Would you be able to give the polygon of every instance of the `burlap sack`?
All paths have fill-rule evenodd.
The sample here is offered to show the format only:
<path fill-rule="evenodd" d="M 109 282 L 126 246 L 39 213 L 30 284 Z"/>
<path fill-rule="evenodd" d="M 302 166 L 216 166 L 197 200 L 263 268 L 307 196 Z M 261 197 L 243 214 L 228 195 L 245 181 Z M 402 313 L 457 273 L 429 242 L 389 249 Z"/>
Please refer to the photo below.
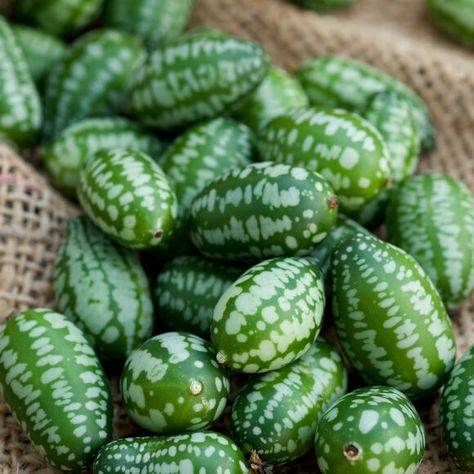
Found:
<path fill-rule="evenodd" d="M 197 0 L 193 24 L 221 27 L 232 33 L 260 41 L 277 64 L 293 70 L 301 61 L 317 55 L 332 53 L 344 54 L 369 62 L 406 82 L 422 96 L 431 109 L 438 131 L 437 148 L 421 162 L 420 171 L 434 170 L 448 173 L 463 180 L 474 192 L 474 55 L 457 47 L 437 34 L 425 16 L 423 0 L 362 0 L 353 8 L 335 15 L 323 17 L 299 10 L 281 0 Z M 41 175 L 5 146 L 0 146 L 0 323 L 12 311 L 28 307 L 52 305 L 51 273 L 54 256 L 60 242 L 66 220 L 77 210 L 49 187 Z M 56 472 L 40 459 L 21 432 L 4 404 L 0 402 L 0 471 L 4 473 Z M 436 401 L 419 407 L 425 422 L 428 438 L 427 451 L 420 473 L 459 473 L 448 459 L 440 437 Z M 459 311 L 453 320 L 460 354 L 474 341 L 474 298 Z M 115 410 L 115 434 L 121 436 L 138 432 L 121 407 L 115 379 L 113 379 Z M 299 463 L 274 471 L 290 473 L 318 472 L 310 456 Z"/>

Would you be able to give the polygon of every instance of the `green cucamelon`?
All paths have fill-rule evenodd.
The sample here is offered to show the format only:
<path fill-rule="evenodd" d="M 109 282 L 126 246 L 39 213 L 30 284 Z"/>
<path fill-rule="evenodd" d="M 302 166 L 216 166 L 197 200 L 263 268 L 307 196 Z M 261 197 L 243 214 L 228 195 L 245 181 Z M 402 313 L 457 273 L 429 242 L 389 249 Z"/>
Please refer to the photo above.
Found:
<path fill-rule="evenodd" d="M 94 21 L 99 14 L 104 0 L 22 0 L 15 3 L 16 13 L 21 20 L 32 21 L 42 29 L 56 36 L 73 36 Z"/>
<path fill-rule="evenodd" d="M 254 448 L 263 463 L 271 465 L 283 464 L 301 457 L 312 448 L 318 419 L 326 408 L 335 400 L 345 393 L 347 386 L 347 373 L 341 358 L 333 346 L 323 339 L 318 339 L 306 354 L 295 362 L 279 370 L 269 372 L 253 379 L 239 392 L 232 408 L 231 421 L 231 429 L 233 437 L 246 454 L 250 454 Z"/>
<path fill-rule="evenodd" d="M 276 256 L 308 254 L 315 245 L 324 239 L 336 221 L 338 201 L 330 184 L 319 174 L 300 167 L 265 162 L 252 164 L 241 170 L 232 170 L 209 183 L 195 198 L 191 211 L 191 236 L 195 244 L 204 255 L 214 258 L 230 259 L 243 258 L 265 258 Z"/>
<path fill-rule="evenodd" d="M 263 160 L 272 161 L 303 167 L 320 173 L 329 181 L 340 199 L 342 212 L 357 211 L 377 195 L 386 187 L 390 174 L 388 150 L 379 132 L 368 122 L 358 115 L 341 110 L 311 108 L 292 110 L 273 119 L 259 134 L 259 147 Z"/>
<path fill-rule="evenodd" d="M 256 133 L 273 118 L 290 109 L 305 107 L 309 105 L 308 99 L 300 83 L 290 74 L 284 70 L 276 67 L 271 67 L 266 77 L 259 86 L 242 104 L 235 113 L 236 118 L 246 124 Z"/>
<path fill-rule="evenodd" d="M 41 85 L 50 71 L 65 53 L 66 49 L 65 43 L 58 38 L 47 33 L 39 29 L 33 28 L 19 24 L 11 26 L 18 43 L 22 49 L 32 77 L 37 85 Z"/>
<path fill-rule="evenodd" d="M 144 38 L 146 44 L 151 48 L 164 43 L 177 37 L 182 31 L 186 25 L 190 16 L 193 4 L 193 0 L 106 0 L 104 16 L 104 21 L 107 26 L 139 35 Z"/>
<path fill-rule="evenodd" d="M 452 38 L 465 45 L 472 48 L 474 47 L 474 0 L 427 0 L 428 10 L 432 20 L 436 26 L 442 30 Z"/>
<path fill-rule="evenodd" d="M 320 13 L 325 13 L 341 9 L 353 4 L 357 0 L 292 0 L 292 2 L 299 6 L 307 9 L 314 10 Z"/>
<path fill-rule="evenodd" d="M 24 431 L 38 451 L 52 465 L 64 471 L 78 471 L 92 463 L 97 451 L 112 438 L 112 400 L 108 382 L 94 351 L 80 330 L 66 317 L 47 309 L 31 309 L 10 317 L 0 329 L 0 392 Z"/>
<path fill-rule="evenodd" d="M 261 262 L 246 271 L 227 289 L 216 304 L 211 324 L 211 337 L 212 343 L 217 352 L 217 362 L 238 371 L 248 373 L 260 373 L 281 368 L 296 360 L 309 350 L 320 331 L 325 302 L 323 282 L 319 271 L 307 259 L 295 257 L 280 257 Z"/>
<path fill-rule="evenodd" d="M 395 387 L 414 400 L 432 393 L 444 383 L 453 365 L 455 356 L 455 343 L 452 328 L 445 308 L 439 295 L 431 281 L 418 263 L 404 251 L 369 235 L 355 234 L 338 245 L 332 259 L 333 305 L 334 320 L 339 340 L 353 366 L 368 384 L 381 384 Z"/>
<path fill-rule="evenodd" d="M 137 424 L 150 431 L 161 434 L 176 434 L 186 431 L 193 431 L 206 428 L 219 418 L 225 407 L 229 393 L 229 381 L 224 370 L 216 363 L 214 350 L 209 343 L 197 336 L 183 332 L 169 332 L 153 337 L 132 353 L 125 363 L 120 380 L 120 389 L 124 405 L 128 413 Z"/>
<path fill-rule="evenodd" d="M 121 439 L 110 443 L 101 449 L 93 467 L 93 474 L 127 474 L 135 472 L 143 472 L 169 474 L 248 474 L 249 470 L 242 453 L 233 441 L 220 433 L 203 431 L 166 437 L 138 437 Z"/>
<path fill-rule="evenodd" d="M 127 150 L 105 150 L 99 152 L 87 162 L 81 172 L 77 191 L 79 200 L 83 208 L 94 223 L 113 239 L 126 247 L 142 249 L 158 246 L 162 240 L 169 238 L 174 228 L 177 212 L 176 196 L 166 176 L 158 165 L 147 155 L 139 151 Z"/>
<path fill-rule="evenodd" d="M 425 448 L 425 435 L 422 422 L 414 406 L 404 394 L 394 388 L 381 386 L 375 386 L 356 390 L 340 398 L 323 414 L 316 428 L 315 449 L 318 464 L 323 474 L 350 472 L 361 474 L 415 474 L 422 460 Z"/>
<path fill-rule="evenodd" d="M 44 102 L 45 116 L 43 133 L 46 141 L 50 140 L 68 126 L 85 118 L 113 115 L 120 111 L 125 105 L 130 84 L 130 79 L 145 59 L 145 51 L 138 39 L 125 33 L 105 29 L 92 31 L 76 40 L 63 57 L 52 70 L 46 81 Z"/>
<path fill-rule="evenodd" d="M 146 153 L 157 161 L 164 148 L 163 142 L 136 124 L 124 118 L 116 117 L 105 117 L 103 118 L 91 118 L 85 119 L 71 125 L 59 133 L 57 137 L 42 150 L 43 163 L 53 184 L 67 194 L 74 196 L 79 179 L 79 174 L 85 163 L 99 151 L 120 148 L 124 149 L 128 148 Z"/>
<path fill-rule="evenodd" d="M 175 331 L 187 331 L 206 339 L 210 339 L 210 327 L 213 311 L 217 302 L 226 289 L 243 273 L 242 269 L 233 267 L 222 263 L 195 256 L 181 256 L 168 263 L 160 273 L 153 288 L 153 293 L 156 311 L 160 319 L 171 329 Z"/>
<path fill-rule="evenodd" d="M 404 98 L 411 106 L 419 130 L 422 149 L 427 150 L 433 148 L 435 139 L 435 132 L 429 111 L 423 101 L 408 86 L 385 73 L 366 64 L 350 58 L 339 56 L 326 56 L 311 60 L 305 64 L 297 71 L 297 75 L 311 103 L 318 106 L 331 107 L 341 107 L 352 111 L 359 112 L 365 108 L 374 94 L 387 90 L 394 91 Z"/>
<path fill-rule="evenodd" d="M 153 325 L 153 310 L 148 282 L 137 256 L 131 251 L 120 246 L 111 240 L 97 228 L 84 215 L 69 220 L 63 243 L 59 250 L 54 266 L 54 290 L 57 309 L 73 320 L 89 339 L 100 357 L 107 359 L 121 359 L 127 357 L 130 352 L 151 336 Z"/>
<path fill-rule="evenodd" d="M 449 377 L 442 394 L 440 406 L 440 415 L 444 441 L 447 445 L 449 454 L 458 466 L 465 469 L 474 469 L 474 452 L 473 448 L 474 430 L 474 411 L 473 404 L 474 390 L 473 386 L 474 374 L 474 345 L 465 352 L 463 356 L 455 366 Z"/>
<path fill-rule="evenodd" d="M 5 138 L 21 147 L 26 147 L 34 144 L 39 134 L 42 118 L 42 113 L 40 99 L 31 76 L 24 54 L 11 28 L 4 18 L 0 14 L 0 55 L 1 59 L 0 76 L 0 136 Z"/>
<path fill-rule="evenodd" d="M 152 54 L 145 66 L 141 68 L 134 82 L 131 97 L 132 110 L 138 119 L 147 125 L 163 129 L 183 128 L 201 120 L 209 119 L 229 111 L 236 103 L 244 98 L 257 87 L 264 78 L 268 69 L 268 59 L 261 47 L 254 42 L 223 35 L 201 33 L 197 35 L 189 35 L 162 46 Z"/>
<path fill-rule="evenodd" d="M 402 248 L 416 259 L 428 274 L 439 291 L 445 304 L 451 308 L 458 306 L 474 292 L 474 196 L 464 184 L 449 176 L 437 174 L 415 176 L 401 184 L 393 194 L 387 216 L 387 228 L 388 240 L 395 245 Z"/>

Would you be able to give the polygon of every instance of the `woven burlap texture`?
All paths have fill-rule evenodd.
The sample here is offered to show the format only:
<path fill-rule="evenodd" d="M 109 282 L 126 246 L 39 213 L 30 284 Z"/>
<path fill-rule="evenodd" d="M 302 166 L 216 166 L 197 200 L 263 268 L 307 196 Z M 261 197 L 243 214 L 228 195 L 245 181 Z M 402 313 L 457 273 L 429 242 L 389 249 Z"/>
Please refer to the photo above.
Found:
<path fill-rule="evenodd" d="M 324 17 L 298 9 L 280 0 L 197 0 L 193 24 L 219 27 L 237 35 L 252 38 L 261 42 L 275 63 L 291 70 L 303 61 L 318 55 L 338 53 L 367 61 L 407 83 L 421 95 L 431 109 L 438 132 L 437 148 L 422 160 L 419 171 L 441 171 L 462 179 L 474 192 L 474 56 L 438 35 L 426 18 L 423 0 L 360 0 L 356 6 L 338 14 Z M 51 280 L 52 264 L 63 233 L 66 219 L 78 211 L 49 187 L 41 175 L 5 146 L 0 146 L 0 323 L 13 311 L 27 307 L 52 305 Z M 4 404 L 0 402 L 0 473 L 56 472 L 40 459 L 21 432 Z M 436 403 L 420 407 L 427 431 L 427 451 L 420 473 L 461 473 L 450 463 L 440 437 Z M 470 300 L 453 320 L 458 346 L 458 353 L 462 353 L 474 340 L 474 300 Z M 113 381 L 116 437 L 136 433 L 136 429 L 121 408 L 115 377 Z M 315 464 L 309 457 L 300 463 L 274 472 L 303 473 L 317 472 Z"/>

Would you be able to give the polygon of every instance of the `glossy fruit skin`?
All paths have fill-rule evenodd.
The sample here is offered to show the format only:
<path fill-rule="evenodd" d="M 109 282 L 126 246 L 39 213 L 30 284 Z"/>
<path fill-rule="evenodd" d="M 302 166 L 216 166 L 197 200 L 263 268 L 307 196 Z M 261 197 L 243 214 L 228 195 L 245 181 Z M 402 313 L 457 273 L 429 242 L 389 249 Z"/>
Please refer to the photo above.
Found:
<path fill-rule="evenodd" d="M 79 175 L 86 162 L 95 155 L 98 151 L 119 148 L 128 148 L 144 152 L 157 161 L 164 148 L 163 142 L 135 123 L 124 118 L 118 117 L 105 117 L 101 118 L 87 118 L 71 125 L 64 130 L 49 144 L 43 150 L 43 163 L 53 184 L 68 195 L 74 196 L 79 179 Z"/>
<path fill-rule="evenodd" d="M 385 473 L 414 474 L 422 460 L 425 448 L 425 435 L 422 422 L 410 400 L 401 392 L 391 387 L 374 386 L 356 390 L 341 397 L 322 416 L 316 428 L 315 449 L 318 464 L 323 474 L 341 473 L 345 472 L 361 474 Z"/>
<path fill-rule="evenodd" d="M 295 108 L 306 107 L 309 105 L 309 101 L 302 87 L 296 78 L 281 68 L 271 66 L 266 77 L 254 92 L 244 101 L 235 114 L 236 118 L 247 125 L 256 133 L 272 119 L 288 110 Z"/>
<path fill-rule="evenodd" d="M 449 176 L 437 174 L 415 176 L 401 184 L 393 194 L 387 216 L 387 229 L 389 241 L 395 245 L 402 248 L 416 259 L 430 277 L 440 293 L 445 304 L 454 309 L 474 292 L 474 196 L 464 184 Z"/>
<path fill-rule="evenodd" d="M 26 147 L 34 144 L 38 136 L 42 119 L 42 113 L 40 99 L 32 78 L 23 52 L 12 30 L 6 20 L 0 14 L 0 55 L 2 63 L 0 70 L 0 138 L 3 137 L 21 147 Z"/>
<path fill-rule="evenodd" d="M 15 3 L 16 12 L 22 20 L 31 21 L 43 30 L 55 36 L 73 36 L 93 21 L 99 14 L 104 0 L 22 0 Z"/>
<path fill-rule="evenodd" d="M 45 116 L 43 134 L 46 142 L 53 138 L 68 126 L 85 118 L 115 115 L 124 107 L 132 78 L 145 59 L 145 51 L 138 39 L 130 35 L 112 30 L 102 29 L 87 33 L 74 42 L 63 57 L 52 70 L 46 81 L 44 98 Z"/>
<path fill-rule="evenodd" d="M 55 262 L 53 284 L 57 308 L 74 322 L 84 332 L 100 357 L 106 359 L 124 359 L 134 349 L 151 336 L 154 318 L 148 280 L 137 256 L 131 251 L 120 246 L 111 240 L 85 216 L 78 216 L 69 221 L 64 239 Z"/>
<path fill-rule="evenodd" d="M 216 304 L 211 324 L 211 341 L 216 350 L 218 362 L 238 371 L 246 373 L 261 373 L 282 368 L 300 357 L 309 350 L 320 331 L 325 302 L 323 283 L 319 270 L 307 259 L 294 257 L 282 257 L 263 261 L 249 269 L 227 289 Z"/>
<path fill-rule="evenodd" d="M 434 24 L 452 38 L 470 48 L 474 48 L 474 18 L 473 14 L 474 4 L 473 0 L 427 0 L 428 11 Z"/>
<path fill-rule="evenodd" d="M 391 90 L 401 95 L 411 104 L 415 119 L 419 128 L 422 150 L 426 151 L 434 147 L 435 141 L 435 131 L 429 111 L 421 98 L 412 91 L 408 86 L 389 75 L 364 63 L 353 59 L 340 56 L 324 56 L 309 61 L 300 68 L 296 74 L 312 104 L 325 107 L 339 107 L 358 112 L 363 110 L 369 101 L 376 93 L 387 90 Z"/>
<path fill-rule="evenodd" d="M 149 48 L 153 48 L 175 38 L 181 34 L 189 19 L 193 5 L 193 0 L 106 0 L 106 6 L 104 14 L 104 21 L 106 26 L 138 35 L 144 38 L 145 42 Z"/>
<path fill-rule="evenodd" d="M 210 344 L 197 336 L 183 332 L 169 332 L 153 337 L 147 341 L 128 358 L 123 369 L 120 381 L 120 390 L 125 408 L 134 421 L 140 426 L 152 432 L 160 434 L 177 434 L 187 431 L 193 431 L 207 428 L 220 417 L 225 407 L 229 393 L 229 381 L 225 371 L 215 362 L 215 352 Z"/>
<path fill-rule="evenodd" d="M 85 212 L 98 227 L 113 239 L 125 247 L 142 249 L 158 246 L 163 239 L 170 238 L 175 224 L 177 213 L 177 200 L 171 185 L 160 167 L 147 155 L 139 151 L 119 150 L 99 151 L 92 159 L 88 160 L 81 172 L 77 192 L 80 203 Z"/>
<path fill-rule="evenodd" d="M 153 288 L 153 293 L 156 311 L 159 317 L 171 329 L 175 331 L 187 331 L 206 339 L 210 339 L 210 325 L 214 308 L 217 302 L 226 289 L 243 273 L 243 269 L 197 256 L 186 255 L 177 258 L 167 264 L 159 275 Z"/>
<path fill-rule="evenodd" d="M 235 443 L 230 439 L 219 433 L 202 431 L 165 437 L 138 437 L 121 439 L 110 443 L 102 448 L 94 463 L 93 474 L 127 474 L 136 469 L 145 472 L 153 473 L 184 474 L 190 473 L 209 474 L 223 473 L 230 474 L 248 474 L 249 472 L 244 456 Z"/>
<path fill-rule="evenodd" d="M 414 259 L 404 251 L 369 235 L 357 234 L 343 241 L 337 248 L 333 256 L 332 280 L 333 284 L 333 312 L 337 335 L 352 365 L 368 384 L 382 384 L 395 387 L 413 399 L 422 398 L 432 393 L 444 383 L 454 363 L 455 353 L 455 343 L 451 325 L 445 308 L 438 293 L 428 276 Z"/>
<path fill-rule="evenodd" d="M 32 309 L 11 316 L 0 329 L 0 391 L 15 417 L 38 451 L 50 464 L 65 471 L 76 471 L 89 465 L 102 445 L 112 439 L 112 399 L 108 382 L 96 355 L 81 331 L 67 317 L 47 309 Z"/>
<path fill-rule="evenodd" d="M 261 460 L 271 465 L 285 464 L 306 454 L 313 445 L 317 421 L 326 408 L 346 392 L 347 386 L 347 373 L 341 358 L 334 347 L 320 337 L 303 356 L 293 363 L 279 370 L 269 372 L 251 380 L 238 394 L 232 409 L 231 420 L 232 436 L 248 456 L 254 448 Z"/>
<path fill-rule="evenodd" d="M 136 117 L 144 124 L 166 130 L 185 127 L 202 120 L 210 119 L 227 112 L 256 88 L 264 78 L 268 69 L 268 59 L 265 53 L 257 43 L 224 35 L 208 34 L 202 32 L 197 35 L 186 35 L 157 49 L 138 73 L 134 81 L 131 96 L 131 108 Z"/>
<path fill-rule="evenodd" d="M 314 10 L 320 13 L 325 13 L 340 9 L 345 8 L 353 4 L 357 0 L 292 0 L 292 2 L 299 6 L 307 9 Z"/>
<path fill-rule="evenodd" d="M 472 447 L 472 439 L 474 435 L 472 417 L 472 401 L 474 393 L 473 383 L 474 377 L 474 346 L 471 346 L 463 355 L 452 371 L 444 388 L 440 405 L 440 415 L 444 441 L 448 447 L 448 451 L 451 457 L 460 468 L 467 469 L 474 469 L 474 455 Z"/>
<path fill-rule="evenodd" d="M 254 258 L 269 258 L 275 256 L 306 255 L 319 242 L 323 240 L 334 224 L 337 216 L 338 201 L 330 184 L 319 174 L 300 167 L 265 162 L 252 164 L 240 170 L 232 170 L 220 176 L 207 185 L 195 198 L 191 210 L 191 221 L 190 226 L 192 240 L 201 253 L 212 258 L 231 259 Z"/>
<path fill-rule="evenodd" d="M 40 86 L 43 82 L 49 72 L 65 53 L 66 49 L 66 44 L 58 38 L 47 33 L 39 29 L 17 24 L 12 24 L 11 27 L 19 45 L 22 49 L 32 77 L 35 83 Z"/>
<path fill-rule="evenodd" d="M 386 188 L 390 174 L 388 150 L 379 132 L 368 122 L 358 115 L 341 110 L 310 108 L 291 110 L 275 118 L 259 133 L 259 149 L 263 160 L 272 161 L 303 167 L 319 173 L 329 181 L 339 197 L 342 212 L 356 211 Z"/>
<path fill-rule="evenodd" d="M 160 161 L 160 165 L 173 185 L 178 201 L 178 217 L 173 240 L 165 251 L 177 255 L 191 252 L 192 248 L 189 233 L 189 222 L 191 207 L 194 198 L 207 184 L 227 171 L 233 169 L 240 169 L 251 163 L 255 150 L 255 137 L 249 128 L 229 118 L 218 118 L 200 123 L 188 129 L 176 139 L 166 151 Z"/>

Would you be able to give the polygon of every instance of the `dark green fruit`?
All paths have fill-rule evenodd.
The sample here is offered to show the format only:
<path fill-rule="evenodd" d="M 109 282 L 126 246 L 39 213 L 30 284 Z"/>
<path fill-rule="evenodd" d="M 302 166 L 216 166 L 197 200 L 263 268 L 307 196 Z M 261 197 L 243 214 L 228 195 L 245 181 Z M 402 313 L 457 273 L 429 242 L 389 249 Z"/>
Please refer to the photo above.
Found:
<path fill-rule="evenodd" d="M 344 8 L 354 3 L 357 0 L 292 0 L 296 5 L 322 13 L 326 13 L 332 11 Z"/>

